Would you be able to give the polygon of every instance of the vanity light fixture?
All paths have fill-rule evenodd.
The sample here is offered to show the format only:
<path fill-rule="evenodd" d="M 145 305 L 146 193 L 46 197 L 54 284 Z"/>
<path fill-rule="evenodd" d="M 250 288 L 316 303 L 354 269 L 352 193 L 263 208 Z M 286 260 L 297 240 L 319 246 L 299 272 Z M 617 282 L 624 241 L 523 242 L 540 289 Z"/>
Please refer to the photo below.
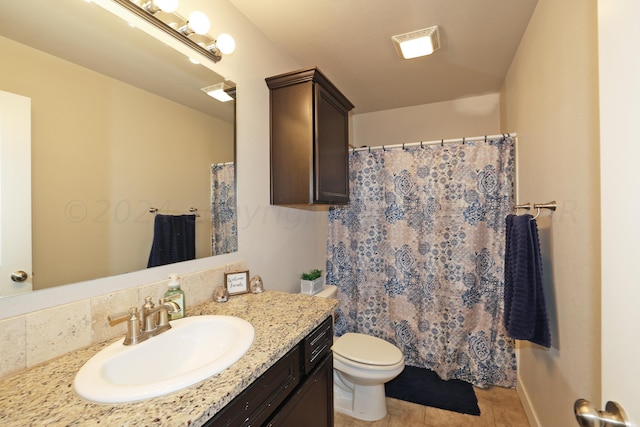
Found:
<path fill-rule="evenodd" d="M 178 4 L 178 0 L 150 0 L 141 2 L 141 7 L 145 10 L 152 14 L 162 11 L 168 13 L 173 13 L 177 8 Z"/>
<path fill-rule="evenodd" d="M 399 56 L 405 59 L 410 59 L 431 54 L 440 48 L 438 29 L 438 25 L 418 30 L 403 34 L 397 35 L 391 37 L 397 52 Z"/>
<path fill-rule="evenodd" d="M 192 12 L 187 19 L 175 12 L 179 0 L 111 0 L 161 31 L 175 40 L 195 51 L 200 55 L 216 63 L 221 60 L 223 54 L 231 54 L 235 48 L 235 42 L 229 34 L 222 34 L 216 39 L 207 34 L 210 28 L 210 22 L 208 18 L 203 12 L 197 11 Z M 196 58 L 195 62 L 199 62 Z"/>
<path fill-rule="evenodd" d="M 219 83 L 200 89 L 208 95 L 216 99 L 221 102 L 226 102 L 231 101 L 235 98 L 229 94 L 233 91 L 233 88 L 229 85 L 224 82 Z"/>

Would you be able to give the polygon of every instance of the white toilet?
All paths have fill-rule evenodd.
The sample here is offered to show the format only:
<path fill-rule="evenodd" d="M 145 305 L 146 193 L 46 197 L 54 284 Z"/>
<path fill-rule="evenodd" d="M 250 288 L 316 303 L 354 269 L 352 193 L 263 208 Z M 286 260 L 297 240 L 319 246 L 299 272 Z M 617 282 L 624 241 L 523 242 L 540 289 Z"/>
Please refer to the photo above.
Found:
<path fill-rule="evenodd" d="M 384 384 L 399 375 L 404 368 L 404 356 L 398 348 L 385 340 L 375 337 L 358 333 L 346 333 L 334 341 L 333 348 L 334 376 L 334 406 L 337 411 L 361 420 L 374 421 L 383 418 L 387 414 Z M 332 285 L 325 285 L 324 289 L 315 296 L 335 298 L 337 294 L 337 287 Z"/>

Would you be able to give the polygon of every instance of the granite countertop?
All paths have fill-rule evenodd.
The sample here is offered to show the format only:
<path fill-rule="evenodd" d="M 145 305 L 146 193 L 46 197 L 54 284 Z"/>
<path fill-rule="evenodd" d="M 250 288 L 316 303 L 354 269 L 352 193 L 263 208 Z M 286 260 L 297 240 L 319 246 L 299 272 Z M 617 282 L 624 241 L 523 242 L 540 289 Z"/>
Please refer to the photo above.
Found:
<path fill-rule="evenodd" d="M 90 403 L 78 397 L 73 390 L 73 379 L 80 367 L 97 352 L 116 340 L 112 340 L 85 348 L 10 376 L 0 379 L 0 425 L 5 426 L 120 426 L 201 426 L 292 348 L 327 317 L 331 314 L 338 300 L 272 291 L 266 291 L 260 294 L 245 294 L 232 296 L 227 303 L 210 302 L 193 308 L 187 311 L 188 316 L 212 314 L 234 315 L 249 321 L 255 328 L 255 339 L 249 351 L 237 362 L 222 372 L 185 389 L 141 402 L 111 405 Z"/>

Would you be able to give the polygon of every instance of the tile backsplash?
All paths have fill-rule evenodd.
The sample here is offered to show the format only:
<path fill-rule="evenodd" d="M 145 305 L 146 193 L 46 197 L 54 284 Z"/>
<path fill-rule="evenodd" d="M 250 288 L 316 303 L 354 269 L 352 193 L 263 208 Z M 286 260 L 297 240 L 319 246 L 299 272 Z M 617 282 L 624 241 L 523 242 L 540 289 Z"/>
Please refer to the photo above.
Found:
<path fill-rule="evenodd" d="M 126 323 L 110 326 L 107 320 L 108 315 L 126 311 L 131 307 L 140 307 L 145 297 L 151 296 L 155 302 L 165 294 L 168 279 L 139 286 L 33 312 L 0 321 L 0 377 L 25 369 L 87 346 L 124 335 L 126 331 Z M 181 277 L 180 282 L 186 296 L 186 306 L 190 307 L 211 301 L 214 289 L 219 286 L 223 286 L 225 272 L 229 272 L 246 270 L 244 262 L 236 262 L 203 271 L 187 274 Z"/>

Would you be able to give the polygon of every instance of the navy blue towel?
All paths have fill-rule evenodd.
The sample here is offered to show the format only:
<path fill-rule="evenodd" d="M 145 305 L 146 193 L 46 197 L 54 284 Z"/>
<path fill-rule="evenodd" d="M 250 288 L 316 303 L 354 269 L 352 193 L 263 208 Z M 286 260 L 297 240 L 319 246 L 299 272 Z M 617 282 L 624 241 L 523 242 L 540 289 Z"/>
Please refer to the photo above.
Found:
<path fill-rule="evenodd" d="M 154 227 L 154 237 L 147 267 L 153 267 L 188 260 L 195 259 L 195 215 L 165 215 L 157 214 L 155 218 Z"/>
<path fill-rule="evenodd" d="M 527 340 L 548 348 L 552 345 L 544 295 L 542 265 L 537 224 L 534 218 L 528 215 L 508 215 L 506 219 L 506 240 L 505 261 L 504 324 L 509 335 L 512 339 Z"/>

